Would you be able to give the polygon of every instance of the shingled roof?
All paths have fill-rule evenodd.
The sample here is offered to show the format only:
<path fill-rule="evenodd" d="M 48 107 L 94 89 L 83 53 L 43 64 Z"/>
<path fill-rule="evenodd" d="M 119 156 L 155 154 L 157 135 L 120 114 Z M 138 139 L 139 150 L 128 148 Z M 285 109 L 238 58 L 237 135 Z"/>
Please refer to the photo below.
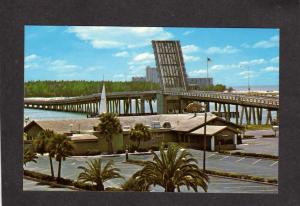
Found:
<path fill-rule="evenodd" d="M 226 129 L 232 130 L 233 132 L 237 133 L 237 131 L 230 128 L 226 126 L 209 125 L 207 125 L 206 128 L 206 135 L 211 136 L 212 136 L 219 133 L 220 132 Z M 202 127 L 192 132 L 191 133 L 191 134 L 196 135 L 204 135 L 204 127 Z"/>
<path fill-rule="evenodd" d="M 177 131 L 188 132 L 201 127 L 204 123 L 204 113 L 200 113 L 195 116 L 192 114 L 163 114 L 159 115 L 137 116 L 127 116 L 119 117 L 120 122 L 123 127 L 126 126 L 133 128 L 135 124 L 139 123 L 143 123 L 145 125 L 150 125 L 154 121 L 159 121 L 162 126 L 164 122 L 170 122 L 172 131 Z M 35 120 L 30 123 L 24 127 L 24 131 L 28 130 L 33 124 L 36 124 L 45 130 L 48 129 L 52 130 L 58 133 L 64 133 L 72 131 L 77 131 L 79 130 L 83 132 L 88 132 L 93 131 L 95 126 L 97 126 L 100 122 L 98 118 L 88 118 L 86 119 L 78 119 L 56 120 Z M 219 117 L 215 115 L 208 112 L 207 118 L 207 122 L 211 121 Z"/>

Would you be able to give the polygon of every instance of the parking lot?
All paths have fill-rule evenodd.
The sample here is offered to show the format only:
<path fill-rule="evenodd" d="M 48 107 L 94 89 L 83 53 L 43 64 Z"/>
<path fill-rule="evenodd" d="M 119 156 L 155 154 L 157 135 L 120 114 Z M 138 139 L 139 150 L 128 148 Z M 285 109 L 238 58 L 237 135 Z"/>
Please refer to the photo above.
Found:
<path fill-rule="evenodd" d="M 223 155 L 213 152 L 207 152 L 206 159 L 206 168 L 210 170 L 214 170 L 244 174 L 270 178 L 278 178 L 278 161 L 263 159 Z M 103 161 L 114 160 L 115 166 L 121 170 L 121 174 L 127 179 L 135 172 L 141 168 L 140 166 L 131 164 L 125 163 L 125 155 L 111 156 L 98 156 L 75 156 L 67 158 L 62 164 L 62 176 L 65 178 L 76 179 L 81 171 L 77 166 L 85 166 L 87 160 L 101 157 Z M 211 181 L 209 185 L 209 192 L 262 192 L 262 191 L 275 193 L 278 189 L 277 186 L 268 185 L 243 181 L 221 178 L 211 177 Z M 38 163 L 28 163 L 25 169 L 31 170 L 47 174 L 50 174 L 48 156 L 39 156 Z M 105 183 L 105 187 L 119 187 L 125 180 L 121 179 L 114 179 Z M 202 167 L 202 162 L 203 152 L 198 150 L 189 150 L 197 160 L 200 167 Z M 133 154 L 129 155 L 129 159 L 152 160 L 153 155 L 134 155 Z M 46 190 L 53 189 L 40 185 L 36 189 Z M 29 183 L 25 180 L 24 190 L 31 188 Z M 57 162 L 55 160 L 54 165 L 55 173 L 57 173 Z M 161 192 L 162 188 L 157 187 L 152 190 Z M 62 188 L 53 188 L 59 190 Z M 185 191 L 184 187 L 181 191 Z M 32 182 L 31 185 L 35 185 Z"/>

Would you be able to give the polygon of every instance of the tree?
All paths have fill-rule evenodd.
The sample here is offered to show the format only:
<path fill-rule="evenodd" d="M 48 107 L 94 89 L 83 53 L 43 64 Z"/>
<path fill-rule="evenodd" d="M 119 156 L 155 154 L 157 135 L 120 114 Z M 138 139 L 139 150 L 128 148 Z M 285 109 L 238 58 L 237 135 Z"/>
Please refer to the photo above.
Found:
<path fill-rule="evenodd" d="M 122 190 L 125 191 L 131 191 L 144 192 L 148 192 L 150 191 L 150 187 L 144 179 L 139 179 L 131 177 L 121 185 Z"/>
<path fill-rule="evenodd" d="M 122 129 L 121 124 L 116 114 L 110 113 L 102 113 L 100 117 L 100 122 L 97 128 L 97 130 L 101 132 L 105 138 L 108 144 L 108 151 L 111 155 L 113 152 L 113 147 L 112 143 L 113 135 L 118 134 L 122 132 Z"/>
<path fill-rule="evenodd" d="M 66 135 L 62 134 L 55 134 L 53 138 L 50 140 L 48 150 L 49 148 L 49 154 L 54 157 L 55 157 L 56 161 L 58 161 L 58 172 L 57 179 L 59 180 L 61 176 L 61 165 L 62 161 L 65 161 L 66 157 L 70 156 L 74 147 L 71 141 Z"/>
<path fill-rule="evenodd" d="M 119 169 L 114 167 L 114 164 L 112 160 L 108 161 L 104 167 L 102 167 L 102 161 L 99 157 L 98 159 L 91 160 L 87 162 L 87 167 L 85 167 L 81 166 L 77 168 L 84 170 L 80 173 L 78 177 L 78 181 L 81 181 L 85 183 L 90 181 L 93 185 L 96 184 L 96 189 L 99 191 L 104 191 L 104 182 L 105 182 L 111 179 L 120 178 L 124 178 L 120 175 L 119 171 L 121 171 Z"/>
<path fill-rule="evenodd" d="M 189 191 L 191 187 L 197 193 L 199 185 L 206 193 L 209 180 L 208 176 L 198 167 L 197 162 L 188 151 L 182 149 L 176 144 L 170 144 L 166 153 L 161 145 L 160 152 L 160 158 L 157 154 L 153 152 L 154 157 L 152 161 L 148 161 L 144 163 L 144 168 L 134 174 L 132 178 L 139 180 L 139 181 L 143 180 L 147 186 L 154 185 L 158 185 L 164 188 L 166 192 L 174 192 L 176 188 L 179 193 L 180 191 L 180 186 L 186 186 Z"/>
<path fill-rule="evenodd" d="M 23 164 L 26 166 L 27 163 L 30 162 L 35 162 L 35 163 L 38 161 L 34 160 L 38 158 L 36 154 L 33 150 L 32 148 L 28 148 L 24 150 L 23 159 Z"/>
<path fill-rule="evenodd" d="M 141 141 L 147 141 L 151 139 L 151 135 L 149 129 L 141 123 L 139 123 L 135 125 L 134 128 L 132 128 L 129 135 L 131 140 L 135 142 L 136 142 L 135 148 L 138 149 Z"/>
<path fill-rule="evenodd" d="M 54 179 L 54 172 L 53 165 L 52 161 L 53 155 L 50 154 L 49 149 L 49 144 L 52 138 L 54 138 L 55 134 L 52 130 L 50 130 L 46 129 L 46 130 L 39 133 L 38 137 L 33 140 L 33 147 L 34 151 L 42 155 L 46 154 L 44 153 L 49 153 L 49 158 L 51 173 L 51 175 Z"/>

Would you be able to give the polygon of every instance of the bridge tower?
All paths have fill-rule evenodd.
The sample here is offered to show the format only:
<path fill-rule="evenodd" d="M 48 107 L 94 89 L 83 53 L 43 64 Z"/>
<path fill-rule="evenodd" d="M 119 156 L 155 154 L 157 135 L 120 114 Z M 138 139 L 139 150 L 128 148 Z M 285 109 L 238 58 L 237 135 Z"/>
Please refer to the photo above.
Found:
<path fill-rule="evenodd" d="M 183 56 L 181 48 L 180 41 L 161 41 L 153 40 L 152 45 L 154 52 L 156 64 L 157 69 L 160 82 L 160 87 L 163 92 L 186 92 L 188 88 L 187 77 Z M 181 105 L 177 102 L 181 103 L 180 99 L 173 99 L 168 101 L 168 97 L 163 94 L 157 94 L 157 113 L 168 113 L 168 108 L 170 105 L 173 109 L 175 108 L 181 112 Z"/>

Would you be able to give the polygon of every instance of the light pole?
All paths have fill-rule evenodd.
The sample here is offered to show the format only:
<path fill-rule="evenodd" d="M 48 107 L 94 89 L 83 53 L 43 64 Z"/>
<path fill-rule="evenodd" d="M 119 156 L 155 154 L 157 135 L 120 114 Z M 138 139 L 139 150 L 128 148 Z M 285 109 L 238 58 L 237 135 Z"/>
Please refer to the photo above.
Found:
<path fill-rule="evenodd" d="M 209 79 L 208 69 L 208 65 L 210 61 L 211 63 L 211 59 L 207 57 L 207 81 L 206 79 L 207 83 L 207 92 L 209 89 L 209 82 L 208 77 Z"/>
<path fill-rule="evenodd" d="M 206 168 L 206 131 L 207 115 L 207 111 L 206 113 L 207 106 L 204 102 L 200 104 L 199 102 L 194 102 L 187 105 L 186 110 L 189 112 L 193 112 L 196 117 L 196 112 L 203 112 L 204 110 L 204 130 L 203 149 L 203 172 L 205 172 Z M 209 107 L 209 104 L 208 105 Z"/>
<path fill-rule="evenodd" d="M 206 158 L 206 128 L 207 116 L 206 109 L 206 105 L 207 104 L 203 103 L 202 108 L 203 111 L 204 109 L 204 131 L 203 138 L 204 136 L 203 143 L 203 172 L 205 172 Z"/>
<path fill-rule="evenodd" d="M 248 93 L 250 93 L 250 71 L 249 66 L 243 65 L 245 66 L 241 65 L 239 66 L 242 67 L 246 67 L 247 68 L 247 72 L 248 84 Z"/>

